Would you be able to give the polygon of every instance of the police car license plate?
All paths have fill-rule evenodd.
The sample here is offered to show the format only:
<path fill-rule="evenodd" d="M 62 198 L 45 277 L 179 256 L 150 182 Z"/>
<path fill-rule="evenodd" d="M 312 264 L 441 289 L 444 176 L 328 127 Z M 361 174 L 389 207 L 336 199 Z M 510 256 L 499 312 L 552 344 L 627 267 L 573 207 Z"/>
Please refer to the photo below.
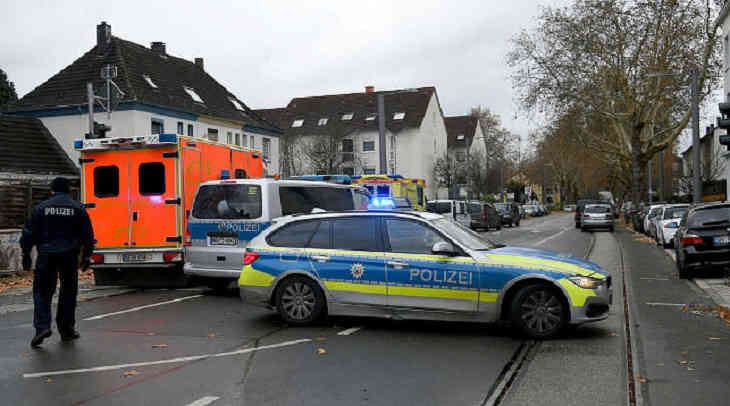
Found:
<path fill-rule="evenodd" d="M 720 237 L 714 237 L 714 239 L 713 241 L 715 245 L 726 245 L 730 244 L 730 236 L 724 236 Z"/>
<path fill-rule="evenodd" d="M 236 246 L 237 245 L 238 241 L 237 237 L 223 236 L 211 236 L 210 239 L 210 245 Z"/>
<path fill-rule="evenodd" d="M 148 258 L 146 254 L 136 253 L 134 254 L 122 254 L 122 262 L 143 262 L 147 261 Z"/>

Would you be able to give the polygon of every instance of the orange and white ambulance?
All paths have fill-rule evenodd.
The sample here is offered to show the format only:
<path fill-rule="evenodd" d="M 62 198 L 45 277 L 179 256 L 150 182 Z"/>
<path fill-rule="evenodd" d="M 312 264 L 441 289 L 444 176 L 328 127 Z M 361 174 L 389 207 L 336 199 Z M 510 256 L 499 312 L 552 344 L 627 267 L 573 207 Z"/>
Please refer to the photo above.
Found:
<path fill-rule="evenodd" d="M 120 284 L 144 286 L 179 286 L 185 283 L 183 272 L 184 235 L 195 192 L 200 182 L 229 178 L 259 178 L 263 176 L 264 168 L 260 151 L 177 134 L 152 134 L 154 135 L 76 140 L 73 147 L 81 152 L 81 195 L 91 219 L 97 243 L 91 258 L 97 284 Z"/>

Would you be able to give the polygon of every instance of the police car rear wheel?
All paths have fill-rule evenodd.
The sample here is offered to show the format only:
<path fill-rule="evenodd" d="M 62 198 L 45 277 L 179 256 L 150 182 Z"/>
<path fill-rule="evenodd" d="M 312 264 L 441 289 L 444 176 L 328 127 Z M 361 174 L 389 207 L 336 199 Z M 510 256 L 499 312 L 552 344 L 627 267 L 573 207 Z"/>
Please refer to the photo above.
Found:
<path fill-rule="evenodd" d="M 514 324 L 526 335 L 532 338 L 543 339 L 554 336 L 564 328 L 568 320 L 567 309 L 560 293 L 552 287 L 542 284 L 535 284 L 524 287 L 515 295 L 511 305 L 511 317 Z"/>
<path fill-rule="evenodd" d="M 277 307 L 284 321 L 293 325 L 307 325 L 317 320 L 322 316 L 324 307 L 324 296 L 318 285 L 309 278 L 294 276 L 283 281 L 277 292 Z"/>

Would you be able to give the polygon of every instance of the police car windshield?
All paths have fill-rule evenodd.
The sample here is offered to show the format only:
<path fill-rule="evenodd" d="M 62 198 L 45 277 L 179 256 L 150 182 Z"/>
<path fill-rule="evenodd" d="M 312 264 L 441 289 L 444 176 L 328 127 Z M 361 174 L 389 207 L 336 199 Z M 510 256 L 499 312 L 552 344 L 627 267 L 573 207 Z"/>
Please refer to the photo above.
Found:
<path fill-rule="evenodd" d="M 449 236 L 464 246 L 472 250 L 489 250 L 497 247 L 494 243 L 484 238 L 480 235 L 465 227 L 459 224 L 444 218 L 441 219 L 433 220 L 433 224 L 439 229 L 444 231 Z"/>

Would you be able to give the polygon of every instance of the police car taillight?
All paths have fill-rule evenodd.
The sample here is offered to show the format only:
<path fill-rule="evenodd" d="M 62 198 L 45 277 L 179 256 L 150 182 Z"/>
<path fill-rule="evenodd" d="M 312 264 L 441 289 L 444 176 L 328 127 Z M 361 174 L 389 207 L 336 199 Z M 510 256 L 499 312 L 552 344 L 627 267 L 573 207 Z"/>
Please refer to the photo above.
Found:
<path fill-rule="evenodd" d="M 91 262 L 94 263 L 103 263 L 104 261 L 104 255 L 102 254 L 92 254 L 90 258 Z"/>
<path fill-rule="evenodd" d="M 184 246 L 192 246 L 192 235 L 189 229 L 189 225 L 186 229 L 184 236 L 184 243 L 183 241 Z"/>
<path fill-rule="evenodd" d="M 260 256 L 258 253 L 250 251 L 246 251 L 244 258 L 244 265 L 249 265 L 256 261 Z"/>

